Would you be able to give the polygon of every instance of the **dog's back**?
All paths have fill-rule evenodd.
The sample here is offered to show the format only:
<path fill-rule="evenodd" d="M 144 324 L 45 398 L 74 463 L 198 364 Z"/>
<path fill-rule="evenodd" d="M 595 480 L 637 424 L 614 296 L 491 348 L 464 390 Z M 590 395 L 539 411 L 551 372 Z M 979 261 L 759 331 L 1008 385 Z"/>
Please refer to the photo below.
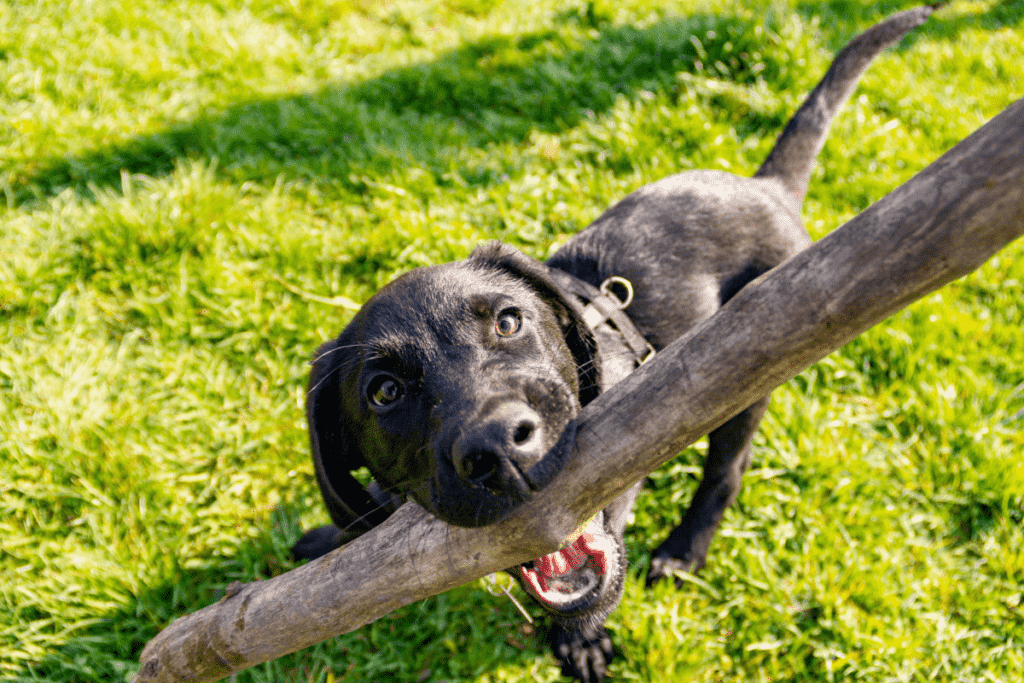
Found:
<path fill-rule="evenodd" d="M 636 294 L 627 312 L 637 328 L 657 350 L 664 347 L 717 310 L 744 285 L 812 244 L 799 216 L 814 162 L 823 145 L 833 118 L 852 93 L 857 80 L 874 56 L 931 16 L 932 6 L 901 12 L 858 36 L 838 55 L 825 76 L 786 127 L 754 178 L 741 178 L 725 172 L 691 170 L 642 187 L 611 207 L 546 262 L 596 286 L 613 275 L 628 279 Z M 750 463 L 752 438 L 769 401 L 762 399 L 710 433 L 702 480 L 679 524 L 652 553 L 647 583 L 674 577 L 677 572 L 695 572 L 705 565 L 709 546 L 726 509 L 738 496 L 742 474 Z M 565 673 L 584 681 L 601 681 L 613 649 L 600 623 L 607 614 L 608 606 L 584 623 L 578 615 L 566 615 L 563 626 L 557 616 L 551 643 Z M 617 500 L 612 506 L 631 507 L 632 501 Z"/>
<path fill-rule="evenodd" d="M 753 178 L 742 178 L 725 172 L 693 171 L 671 176 L 636 190 L 604 213 L 550 258 L 546 265 L 563 270 L 596 285 L 613 274 L 631 280 L 637 293 L 631 312 L 638 329 L 658 348 L 662 348 L 719 307 L 749 281 L 807 247 L 811 242 L 799 216 L 815 159 L 824 144 L 833 119 L 854 90 L 858 79 L 875 56 L 927 19 L 935 9 L 927 6 L 901 12 L 858 35 L 839 53 L 821 81 L 786 126 L 765 161 Z"/>

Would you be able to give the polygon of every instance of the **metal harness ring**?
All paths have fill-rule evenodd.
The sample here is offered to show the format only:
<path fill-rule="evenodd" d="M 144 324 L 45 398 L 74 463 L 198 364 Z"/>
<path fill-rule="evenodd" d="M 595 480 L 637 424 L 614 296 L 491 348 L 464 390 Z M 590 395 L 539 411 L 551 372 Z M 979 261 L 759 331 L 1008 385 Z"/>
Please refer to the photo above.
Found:
<path fill-rule="evenodd" d="M 631 283 L 627 279 L 617 276 L 611 276 L 602 282 L 600 289 L 601 293 L 606 296 L 614 299 L 619 302 L 619 310 L 622 310 L 629 306 L 633 298 L 633 289 Z M 623 287 L 626 291 L 626 296 L 624 300 L 620 298 L 611 291 L 611 285 L 617 284 Z"/>

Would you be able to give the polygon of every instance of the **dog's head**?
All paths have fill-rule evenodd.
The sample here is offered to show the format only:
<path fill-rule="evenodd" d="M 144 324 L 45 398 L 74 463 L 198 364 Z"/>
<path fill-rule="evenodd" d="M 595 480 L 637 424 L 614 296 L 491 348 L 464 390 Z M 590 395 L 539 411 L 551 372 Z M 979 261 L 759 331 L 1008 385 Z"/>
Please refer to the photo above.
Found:
<path fill-rule="evenodd" d="M 334 524 L 342 529 L 368 527 L 380 521 L 380 495 L 372 496 L 350 473 L 365 465 L 382 491 L 400 499 L 408 496 L 444 521 L 460 526 L 479 527 L 502 519 L 561 471 L 572 448 L 578 411 L 599 393 L 599 373 L 593 337 L 583 323 L 578 304 L 559 290 L 542 265 L 505 245 L 490 243 L 479 248 L 465 261 L 417 269 L 393 281 L 369 300 L 337 339 L 322 346 L 314 359 L 306 405 L 317 477 Z"/>

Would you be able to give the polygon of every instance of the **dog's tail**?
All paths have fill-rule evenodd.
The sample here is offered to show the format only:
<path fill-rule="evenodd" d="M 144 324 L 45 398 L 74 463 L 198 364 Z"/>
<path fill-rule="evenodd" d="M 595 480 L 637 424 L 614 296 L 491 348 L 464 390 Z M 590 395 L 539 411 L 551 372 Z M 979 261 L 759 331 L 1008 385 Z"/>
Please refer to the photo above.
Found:
<path fill-rule="evenodd" d="M 859 78 L 873 58 L 914 28 L 924 23 L 939 5 L 920 7 L 898 13 L 869 29 L 852 40 L 835 58 L 826 74 L 789 122 L 755 177 L 777 179 L 782 185 L 795 210 L 799 212 L 808 187 L 812 167 L 823 146 L 833 118 L 852 93 Z"/>

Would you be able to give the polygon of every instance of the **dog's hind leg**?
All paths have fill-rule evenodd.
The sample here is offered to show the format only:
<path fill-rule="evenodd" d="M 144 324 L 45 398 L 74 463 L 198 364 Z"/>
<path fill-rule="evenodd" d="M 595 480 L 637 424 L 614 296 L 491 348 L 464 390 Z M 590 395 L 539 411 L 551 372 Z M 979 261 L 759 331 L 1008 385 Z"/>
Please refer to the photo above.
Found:
<path fill-rule="evenodd" d="M 755 177 L 778 189 L 775 194 L 783 199 L 796 218 L 799 214 L 815 159 L 823 145 L 833 118 L 853 92 L 859 77 L 877 54 L 927 19 L 934 10 L 931 5 L 901 12 L 872 27 L 852 40 L 837 56 L 824 77 L 790 121 Z M 709 434 L 709 447 L 704 466 L 704 476 L 681 523 L 653 553 L 647 581 L 648 585 L 679 570 L 692 572 L 704 567 L 710 543 L 726 509 L 735 499 L 739 491 L 742 475 L 750 461 L 752 437 L 768 403 L 764 398 Z M 794 253 L 802 248 L 806 234 L 797 222 L 785 236 Z M 741 273 L 740 286 L 757 274 Z"/>
<path fill-rule="evenodd" d="M 660 579 L 670 576 L 677 571 L 695 572 L 704 566 L 711 541 L 722 519 L 725 509 L 735 501 L 741 485 L 741 478 L 750 461 L 752 439 L 768 404 L 768 397 L 746 409 L 709 434 L 709 446 L 703 469 L 703 478 L 682 521 L 653 553 L 647 580 L 648 587 Z M 677 585 L 682 582 L 677 578 Z"/>

